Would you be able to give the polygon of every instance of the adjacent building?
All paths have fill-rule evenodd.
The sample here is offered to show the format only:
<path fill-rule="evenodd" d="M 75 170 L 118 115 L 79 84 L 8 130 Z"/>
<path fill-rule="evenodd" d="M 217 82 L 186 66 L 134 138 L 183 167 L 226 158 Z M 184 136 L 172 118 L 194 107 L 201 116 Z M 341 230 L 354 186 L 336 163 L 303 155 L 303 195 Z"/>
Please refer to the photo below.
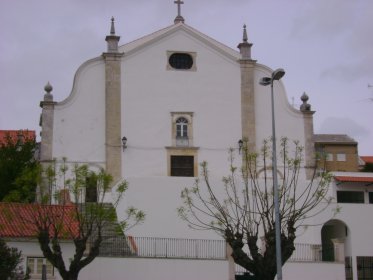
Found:
<path fill-rule="evenodd" d="M 314 134 L 315 149 L 318 157 L 318 167 L 324 169 L 328 171 L 340 171 L 357 172 L 359 168 L 358 143 L 353 139 L 347 135 L 337 134 Z"/>

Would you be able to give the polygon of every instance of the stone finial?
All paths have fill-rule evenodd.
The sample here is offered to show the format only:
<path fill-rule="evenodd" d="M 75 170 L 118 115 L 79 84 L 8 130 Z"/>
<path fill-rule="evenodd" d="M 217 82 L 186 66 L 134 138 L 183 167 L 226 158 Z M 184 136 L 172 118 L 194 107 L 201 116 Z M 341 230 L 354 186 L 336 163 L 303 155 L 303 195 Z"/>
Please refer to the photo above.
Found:
<path fill-rule="evenodd" d="M 118 51 L 118 45 L 120 38 L 120 36 L 116 36 L 115 33 L 114 16 L 113 18 L 112 16 L 111 21 L 110 35 L 106 36 L 105 41 L 106 39 L 107 45 L 107 52 L 110 53 L 117 53 Z"/>
<path fill-rule="evenodd" d="M 303 111 L 310 111 L 311 109 L 311 105 L 307 103 L 309 99 L 308 95 L 304 92 L 300 99 L 304 103 L 300 106 L 300 110 Z"/>
<path fill-rule="evenodd" d="M 44 90 L 48 93 L 50 93 L 53 89 L 53 88 L 50 83 L 49 81 L 48 81 L 44 88 Z"/>
<path fill-rule="evenodd" d="M 44 101 L 53 101 L 53 95 L 51 93 L 53 89 L 52 85 L 49 82 L 48 80 L 48 82 L 45 86 L 44 89 L 46 92 L 44 96 Z"/>
<path fill-rule="evenodd" d="M 243 42 L 247 42 L 246 43 L 248 42 L 248 38 L 246 28 L 246 24 L 244 24 L 243 27 Z"/>
<path fill-rule="evenodd" d="M 241 55 L 242 59 L 249 60 L 251 60 L 251 50 L 252 44 L 250 43 L 248 43 L 248 39 L 246 27 L 246 24 L 244 24 L 243 27 L 243 41 L 237 46 L 240 50 Z"/>
<path fill-rule="evenodd" d="M 111 26 L 110 33 L 111 35 L 115 35 L 115 29 L 114 20 L 115 20 L 113 16 L 111 19 Z"/>

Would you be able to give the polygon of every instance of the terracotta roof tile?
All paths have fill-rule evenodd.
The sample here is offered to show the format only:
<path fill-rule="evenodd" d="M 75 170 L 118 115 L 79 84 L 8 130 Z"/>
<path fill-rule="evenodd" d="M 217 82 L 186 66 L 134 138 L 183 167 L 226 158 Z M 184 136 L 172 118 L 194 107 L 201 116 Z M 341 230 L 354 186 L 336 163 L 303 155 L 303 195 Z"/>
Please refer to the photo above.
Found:
<path fill-rule="evenodd" d="M 373 156 L 360 156 L 361 159 L 366 163 L 373 163 Z"/>
<path fill-rule="evenodd" d="M 16 142 L 21 134 L 24 138 L 24 139 L 31 140 L 37 139 L 36 138 L 36 134 L 34 130 L 0 130 L 0 143 L 2 143 L 6 142 L 6 138 L 9 136 L 10 136 L 12 140 Z"/>
<path fill-rule="evenodd" d="M 47 218 L 56 223 L 62 223 L 63 227 L 62 234 L 64 235 L 59 238 L 66 239 L 71 239 L 78 234 L 78 223 L 75 218 L 75 206 L 49 205 L 32 204 L 12 203 L 0 202 L 0 237 L 17 238 L 36 237 L 37 229 L 35 221 L 39 218 Z M 50 232 L 52 235 L 53 231 L 51 226 Z"/>
<path fill-rule="evenodd" d="M 369 177 L 351 176 L 334 176 L 334 179 L 341 182 L 362 182 L 373 183 L 373 177 Z"/>

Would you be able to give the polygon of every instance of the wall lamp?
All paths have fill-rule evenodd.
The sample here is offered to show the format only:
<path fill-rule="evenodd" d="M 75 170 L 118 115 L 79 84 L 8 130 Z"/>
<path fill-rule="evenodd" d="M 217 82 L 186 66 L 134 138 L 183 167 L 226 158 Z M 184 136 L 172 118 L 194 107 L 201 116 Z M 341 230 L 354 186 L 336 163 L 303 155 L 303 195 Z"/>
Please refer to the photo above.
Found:
<path fill-rule="evenodd" d="M 243 142 L 241 138 L 238 142 L 239 152 L 240 155 L 243 146 Z"/>
<path fill-rule="evenodd" d="M 127 148 L 127 144 L 126 146 L 127 142 L 127 139 L 124 135 L 121 140 L 122 140 L 122 147 L 123 151 Z"/>

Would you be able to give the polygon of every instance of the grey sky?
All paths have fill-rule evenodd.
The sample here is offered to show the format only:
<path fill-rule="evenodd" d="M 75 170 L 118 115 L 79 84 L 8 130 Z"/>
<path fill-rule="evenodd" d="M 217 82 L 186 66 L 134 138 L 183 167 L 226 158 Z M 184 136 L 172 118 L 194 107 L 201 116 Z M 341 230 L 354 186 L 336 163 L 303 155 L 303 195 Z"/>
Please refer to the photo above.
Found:
<path fill-rule="evenodd" d="M 184 0 L 182 14 L 188 24 L 209 36 L 235 49 L 242 37 L 242 24 L 247 23 L 249 39 L 253 44 L 252 55 L 258 62 L 274 68 L 283 67 L 286 72 L 284 80 L 290 102 L 299 107 L 301 94 L 305 91 L 310 97 L 309 101 L 316 112 L 314 116 L 316 133 L 345 133 L 359 141 L 359 155 L 373 155 L 373 101 L 373 88 L 368 88 L 368 83 L 373 84 L 373 0 L 314 0 L 310 1 L 288 0 Z M 56 101 L 64 99 L 71 91 L 75 70 L 86 60 L 100 55 L 106 48 L 105 37 L 109 31 L 111 15 L 115 17 L 117 34 L 121 36 L 121 45 L 172 24 L 178 10 L 171 0 L 0 0 L 0 129 L 39 129 L 39 103 L 44 93 L 43 87 L 49 80 L 54 88 L 53 93 Z"/>

